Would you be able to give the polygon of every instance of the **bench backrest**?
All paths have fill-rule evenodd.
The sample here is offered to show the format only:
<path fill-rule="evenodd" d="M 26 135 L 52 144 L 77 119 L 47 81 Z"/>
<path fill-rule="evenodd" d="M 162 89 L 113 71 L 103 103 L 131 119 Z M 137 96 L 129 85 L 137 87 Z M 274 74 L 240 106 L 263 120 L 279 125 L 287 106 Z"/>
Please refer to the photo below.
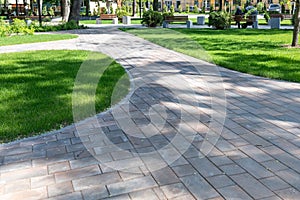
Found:
<path fill-rule="evenodd" d="M 168 21 L 187 21 L 188 20 L 188 16 L 165 16 L 165 20 Z"/>
<path fill-rule="evenodd" d="M 112 19 L 117 18 L 117 15 L 115 14 L 101 14 L 100 17 L 100 19 Z"/>

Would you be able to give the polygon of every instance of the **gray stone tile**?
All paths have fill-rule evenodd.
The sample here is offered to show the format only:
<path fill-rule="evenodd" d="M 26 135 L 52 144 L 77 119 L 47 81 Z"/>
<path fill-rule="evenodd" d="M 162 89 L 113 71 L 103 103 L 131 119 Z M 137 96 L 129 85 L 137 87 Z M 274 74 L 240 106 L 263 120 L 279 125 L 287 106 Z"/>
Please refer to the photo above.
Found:
<path fill-rule="evenodd" d="M 161 187 L 161 189 L 167 198 L 167 199 L 171 199 L 176 197 L 188 195 L 189 193 L 185 186 L 181 183 L 173 183 L 175 184 L 166 185 Z"/>
<path fill-rule="evenodd" d="M 193 175 L 182 177 L 181 180 L 188 189 L 193 195 L 195 197 L 198 199 L 204 199 L 213 198 L 219 196 L 219 195 L 213 187 L 203 178 L 200 175 L 196 174 L 197 175 Z"/>
<path fill-rule="evenodd" d="M 108 184 L 116 183 L 121 181 L 121 179 L 118 173 L 117 172 L 114 172 L 110 173 L 106 173 L 98 175 L 85 177 L 80 179 L 74 180 L 72 181 L 75 192 L 76 191 L 84 190 L 89 188 L 92 187 L 100 186 L 103 187 Z"/>
<path fill-rule="evenodd" d="M 36 188 L 45 186 L 50 185 L 55 183 L 55 180 L 53 175 L 44 175 L 46 176 L 42 176 L 31 178 L 31 188 Z"/>
<path fill-rule="evenodd" d="M 218 189 L 223 187 L 232 186 L 230 185 L 235 185 L 235 184 L 228 176 L 224 175 L 217 175 L 219 176 L 215 176 L 207 178 L 208 182 L 215 188 Z"/>
<path fill-rule="evenodd" d="M 173 183 L 176 183 L 180 181 L 178 177 L 176 175 L 169 167 L 166 167 L 159 170 L 152 172 L 152 175 L 156 181 L 159 185 L 165 185 Z"/>
<path fill-rule="evenodd" d="M 300 192 L 293 188 L 289 188 L 287 189 L 276 191 L 274 192 L 283 199 L 294 200 L 298 200 L 300 195 Z"/>
<path fill-rule="evenodd" d="M 75 192 L 71 193 L 58 196 L 51 198 L 48 199 L 50 200 L 66 200 L 64 199 L 73 200 L 83 200 L 83 198 L 81 192 Z"/>
<path fill-rule="evenodd" d="M 269 188 L 269 189 L 273 191 L 278 190 L 285 189 L 290 187 L 289 184 L 288 184 L 281 179 L 275 176 L 273 177 L 272 177 L 261 179 L 259 181 Z"/>
<path fill-rule="evenodd" d="M 256 147 L 252 145 L 249 145 L 240 147 L 238 148 L 241 150 L 250 157 L 258 162 L 263 162 L 265 161 L 272 160 L 272 157 L 271 157 L 267 154 Z"/>
<path fill-rule="evenodd" d="M 43 188 L 38 188 L 30 190 L 26 190 L 12 193 L 6 194 L 1 196 L 1 200 L 5 200 L 20 199 L 27 199 L 34 200 L 43 199 L 47 198 L 47 192 L 45 187 L 41 187 Z"/>
<path fill-rule="evenodd" d="M 282 170 L 289 168 L 288 167 L 284 165 L 277 160 L 273 160 L 269 161 L 263 162 L 261 164 L 268 170 L 274 172 Z"/>
<path fill-rule="evenodd" d="M 146 200 L 144 199 L 151 200 L 159 200 L 159 199 L 156 194 L 152 189 L 146 189 L 148 190 L 143 190 L 135 192 L 129 194 L 132 200 Z"/>
<path fill-rule="evenodd" d="M 286 182 L 288 183 L 297 189 L 300 190 L 300 174 L 290 169 L 286 169 L 288 170 L 284 170 L 277 172 L 276 171 L 276 175 L 277 175 Z"/>
<path fill-rule="evenodd" d="M 189 164 L 185 164 L 187 165 L 181 165 L 173 167 L 172 168 L 178 177 L 181 177 L 189 175 L 195 174 L 199 173 Z"/>
<path fill-rule="evenodd" d="M 252 200 L 252 198 L 245 192 L 239 187 L 236 184 L 235 186 L 232 186 L 224 187 L 217 190 L 223 195 L 225 199 L 239 199 L 248 200 Z"/>
<path fill-rule="evenodd" d="M 101 199 L 105 198 L 109 196 L 108 192 L 105 186 L 98 186 L 94 187 L 91 187 L 87 189 L 83 190 L 82 191 L 82 195 L 84 199 L 85 200 L 90 200 Z"/>
<path fill-rule="evenodd" d="M 258 179 L 262 178 L 269 177 L 273 176 L 273 173 L 272 173 L 266 169 L 261 165 L 257 162 L 249 158 L 243 158 L 245 159 L 236 160 L 237 164 L 239 165 L 249 173 Z"/>
<path fill-rule="evenodd" d="M 69 180 L 68 182 L 64 182 L 51 185 L 50 185 L 47 187 L 49 196 L 50 197 L 61 195 L 73 192 L 74 191 L 73 188 L 72 184 Z"/>
<path fill-rule="evenodd" d="M 274 193 L 267 188 L 254 178 L 248 174 L 241 174 L 237 175 L 234 175 L 230 177 L 242 188 L 255 199 L 263 198 L 267 197 L 274 196 Z"/>
<path fill-rule="evenodd" d="M 227 175 L 231 175 L 240 174 L 245 172 L 245 170 L 236 164 L 232 164 L 228 165 L 220 166 L 220 169 Z"/>
<path fill-rule="evenodd" d="M 64 171 L 70 170 L 70 165 L 68 161 L 64 161 L 66 162 L 60 162 L 53 164 L 49 165 L 48 168 L 48 173 L 51 174 Z"/>
<path fill-rule="evenodd" d="M 87 167 L 70 170 L 65 172 L 61 172 L 55 173 L 55 179 L 57 183 L 64 182 L 77 179 L 84 177 L 96 175 L 101 173 L 100 169 L 98 165 L 92 165 L 94 166 L 89 166 Z"/>
<path fill-rule="evenodd" d="M 188 160 L 192 165 L 202 176 L 206 177 L 218 175 L 223 173 L 210 161 L 206 158 L 192 158 Z"/>
<path fill-rule="evenodd" d="M 108 190 L 111 195 L 119 195 L 128 193 L 140 190 L 151 188 L 152 188 L 158 185 L 156 183 L 154 180 L 151 176 L 143 176 L 145 177 L 140 177 L 126 181 L 110 184 L 107 185 Z"/>

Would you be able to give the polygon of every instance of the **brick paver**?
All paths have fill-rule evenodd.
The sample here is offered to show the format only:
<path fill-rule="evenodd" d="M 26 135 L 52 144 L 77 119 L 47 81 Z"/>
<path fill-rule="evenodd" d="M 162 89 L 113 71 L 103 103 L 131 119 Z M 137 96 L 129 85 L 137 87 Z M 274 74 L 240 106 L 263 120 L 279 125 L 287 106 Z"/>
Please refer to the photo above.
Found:
<path fill-rule="evenodd" d="M 266 79 L 236 72 L 218 67 L 222 79 L 210 79 L 210 68 L 215 66 L 193 58 L 179 54 L 113 28 L 72 31 L 78 34 L 79 38 L 70 40 L 0 47 L 0 53 L 49 49 L 82 49 L 102 52 L 114 58 L 129 71 L 132 84 L 140 86 L 117 106 L 96 116 L 54 132 L 31 138 L 0 145 L 0 199 L 133 199 L 295 199 L 299 199 L 300 185 L 300 84 Z M 224 86 L 226 97 L 226 105 L 225 124 L 219 117 L 215 126 L 210 126 L 214 112 L 210 97 L 214 92 L 220 99 L 222 91 L 218 84 Z M 218 132 L 218 127 L 224 125 L 221 136 L 207 156 L 203 155 L 203 144 L 214 143 L 213 133 Z M 199 102 L 195 103 L 190 90 L 181 83 L 185 79 L 194 92 Z M 214 131 L 209 139 L 206 134 L 208 130 Z M 127 105 L 131 115 L 123 113 Z M 201 73 L 196 72 L 195 67 L 201 67 Z M 125 127 L 119 119 L 125 119 Z M 212 80 L 214 84 L 203 84 Z"/>

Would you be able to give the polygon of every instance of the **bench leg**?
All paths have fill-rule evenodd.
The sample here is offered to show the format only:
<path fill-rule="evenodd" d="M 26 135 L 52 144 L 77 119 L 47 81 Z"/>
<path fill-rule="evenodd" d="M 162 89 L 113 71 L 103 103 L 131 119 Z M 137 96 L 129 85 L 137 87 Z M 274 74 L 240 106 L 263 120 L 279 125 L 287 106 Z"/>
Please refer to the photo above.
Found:
<path fill-rule="evenodd" d="M 101 19 L 100 18 L 96 18 L 96 24 L 101 24 Z"/>
<path fill-rule="evenodd" d="M 168 22 L 164 21 L 163 22 L 163 28 L 169 28 L 169 26 Z"/>

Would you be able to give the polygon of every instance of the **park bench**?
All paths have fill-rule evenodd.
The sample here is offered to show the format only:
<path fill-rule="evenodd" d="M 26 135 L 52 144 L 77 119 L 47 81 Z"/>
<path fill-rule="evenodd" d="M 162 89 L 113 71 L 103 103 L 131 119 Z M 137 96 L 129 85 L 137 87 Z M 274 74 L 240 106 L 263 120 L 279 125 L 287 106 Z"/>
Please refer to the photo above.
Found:
<path fill-rule="evenodd" d="M 96 18 L 96 24 L 101 24 L 101 21 L 104 20 L 113 20 L 113 24 L 117 24 L 118 20 L 118 18 L 116 14 L 100 14 L 100 18 Z"/>
<path fill-rule="evenodd" d="M 188 16 L 165 16 L 164 21 L 163 27 L 166 28 L 167 28 L 169 23 L 178 22 L 186 22 L 188 26 Z"/>
<path fill-rule="evenodd" d="M 240 27 L 240 25 L 242 25 L 242 28 L 247 28 L 248 25 L 255 25 L 253 24 L 257 23 L 257 15 L 250 15 L 246 17 L 243 15 L 233 15 L 232 17 L 235 22 L 237 23 L 239 29 Z M 242 22 L 246 22 L 244 24 L 239 24 Z M 255 28 L 257 28 L 256 26 Z"/>

